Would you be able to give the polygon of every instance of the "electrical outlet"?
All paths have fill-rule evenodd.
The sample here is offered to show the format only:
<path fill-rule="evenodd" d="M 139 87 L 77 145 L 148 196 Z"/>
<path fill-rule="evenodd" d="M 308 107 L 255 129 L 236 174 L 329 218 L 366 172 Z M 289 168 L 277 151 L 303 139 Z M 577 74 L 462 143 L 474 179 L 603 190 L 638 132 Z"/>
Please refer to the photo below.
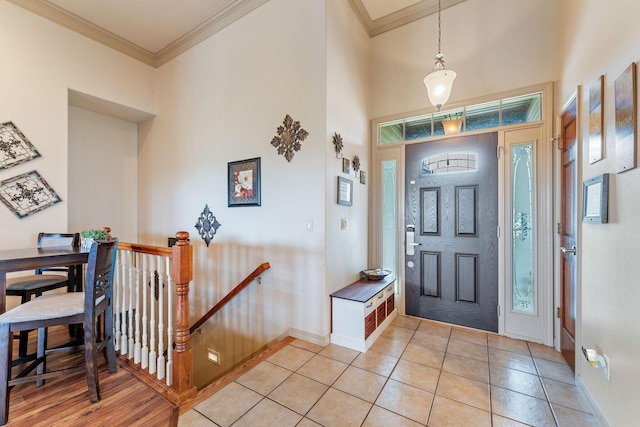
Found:
<path fill-rule="evenodd" d="M 604 371 L 607 381 L 610 381 L 611 365 L 611 363 L 609 357 L 605 354 L 604 353 L 603 357 L 605 361 L 606 366 Z"/>

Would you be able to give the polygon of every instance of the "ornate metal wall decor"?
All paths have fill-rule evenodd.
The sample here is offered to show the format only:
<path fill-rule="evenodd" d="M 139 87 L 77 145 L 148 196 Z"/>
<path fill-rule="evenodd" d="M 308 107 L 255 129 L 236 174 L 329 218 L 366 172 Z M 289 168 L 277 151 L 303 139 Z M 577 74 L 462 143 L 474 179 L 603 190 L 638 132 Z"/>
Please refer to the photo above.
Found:
<path fill-rule="evenodd" d="M 360 160 L 358 155 L 354 155 L 354 157 L 352 161 L 352 165 L 354 172 L 354 174 L 357 178 L 360 168 Z"/>
<path fill-rule="evenodd" d="M 195 227 L 198 231 L 201 237 L 205 242 L 208 247 L 215 234 L 217 230 L 221 225 L 216 218 L 209 209 L 207 204 L 204 209 L 197 221 Z"/>
<path fill-rule="evenodd" d="M 333 143 L 336 154 L 336 158 L 340 159 L 342 157 L 343 141 L 341 135 L 337 133 L 334 133 L 333 139 Z"/>
<path fill-rule="evenodd" d="M 35 148 L 22 132 L 11 122 L 0 123 L 0 168 L 8 168 L 28 161 L 36 158 L 40 156 L 39 152 Z"/>
<path fill-rule="evenodd" d="M 0 182 L 0 198 L 5 205 L 20 219 L 40 211 L 61 201 L 58 195 L 40 175 L 37 171 L 34 170 Z"/>
<path fill-rule="evenodd" d="M 299 121 L 293 121 L 290 115 L 287 114 L 283 122 L 283 126 L 279 126 L 277 129 L 277 135 L 273 137 L 271 144 L 276 147 L 279 155 L 283 155 L 290 163 L 295 153 L 301 149 L 301 143 L 309 134 L 306 130 L 302 128 Z"/>

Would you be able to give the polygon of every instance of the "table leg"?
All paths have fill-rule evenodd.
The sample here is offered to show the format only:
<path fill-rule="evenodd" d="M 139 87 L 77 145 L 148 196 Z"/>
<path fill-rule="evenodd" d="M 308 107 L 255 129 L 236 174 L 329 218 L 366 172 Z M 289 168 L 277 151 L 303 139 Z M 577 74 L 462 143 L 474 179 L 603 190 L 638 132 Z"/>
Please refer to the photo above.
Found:
<path fill-rule="evenodd" d="M 6 272 L 0 272 L 0 314 L 4 313 L 6 309 Z"/>

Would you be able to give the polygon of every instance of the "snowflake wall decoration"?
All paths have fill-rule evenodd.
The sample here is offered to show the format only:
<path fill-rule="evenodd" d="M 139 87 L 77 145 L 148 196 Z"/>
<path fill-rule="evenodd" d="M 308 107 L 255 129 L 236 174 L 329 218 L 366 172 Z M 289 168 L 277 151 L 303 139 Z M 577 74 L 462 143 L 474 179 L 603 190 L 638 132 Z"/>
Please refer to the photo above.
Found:
<path fill-rule="evenodd" d="M 40 156 L 39 152 L 35 148 L 22 132 L 11 122 L 0 123 L 0 168 L 8 168 L 28 161 L 36 158 Z"/>
<path fill-rule="evenodd" d="M 290 115 L 287 114 L 283 122 L 283 126 L 279 126 L 277 129 L 277 135 L 272 139 L 271 144 L 276 147 L 279 155 L 283 155 L 290 163 L 295 153 L 301 149 L 301 143 L 309 134 L 306 130 L 302 128 L 299 121 L 294 122 Z"/>
<path fill-rule="evenodd" d="M 201 237 L 205 242 L 208 247 L 215 234 L 217 230 L 221 225 L 216 218 L 209 209 L 207 204 L 205 208 L 198 219 L 195 227 L 198 231 Z"/>
<path fill-rule="evenodd" d="M 337 133 L 334 133 L 333 139 L 333 143 L 336 154 L 336 158 L 340 159 L 342 157 L 343 141 L 341 135 Z"/>
<path fill-rule="evenodd" d="M 357 176 L 360 169 L 360 160 L 358 155 L 354 155 L 354 157 L 352 161 L 352 165 L 354 172 L 355 175 Z"/>
<path fill-rule="evenodd" d="M 0 182 L 0 200 L 20 219 L 40 211 L 61 201 L 58 195 L 40 175 L 37 171 L 34 170 Z"/>

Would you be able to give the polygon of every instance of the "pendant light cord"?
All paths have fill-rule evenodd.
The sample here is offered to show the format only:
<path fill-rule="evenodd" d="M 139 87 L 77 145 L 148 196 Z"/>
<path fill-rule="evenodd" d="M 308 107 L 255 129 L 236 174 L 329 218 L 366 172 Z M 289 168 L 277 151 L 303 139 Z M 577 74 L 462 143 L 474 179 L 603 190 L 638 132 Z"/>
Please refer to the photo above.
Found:
<path fill-rule="evenodd" d="M 438 0 L 438 54 L 442 53 L 441 52 L 441 4 L 441 0 Z"/>

